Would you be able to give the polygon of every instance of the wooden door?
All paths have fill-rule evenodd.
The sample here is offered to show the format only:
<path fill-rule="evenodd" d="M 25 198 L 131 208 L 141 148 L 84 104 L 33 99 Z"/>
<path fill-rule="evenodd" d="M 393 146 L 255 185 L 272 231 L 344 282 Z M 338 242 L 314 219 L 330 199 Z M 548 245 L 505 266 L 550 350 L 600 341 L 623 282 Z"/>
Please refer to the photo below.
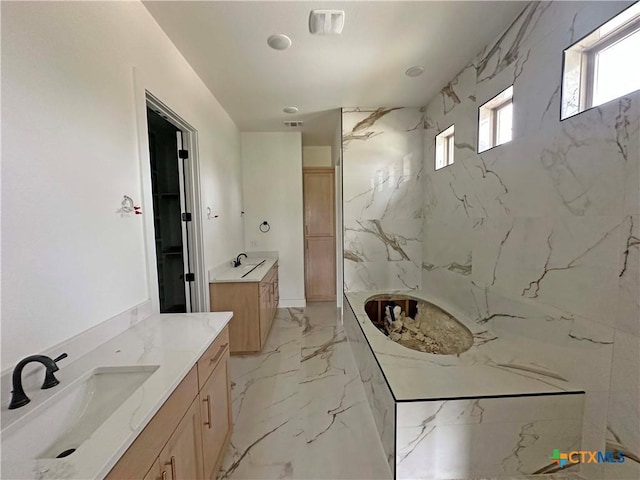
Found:
<path fill-rule="evenodd" d="M 202 443 L 200 407 L 197 396 L 178 425 L 159 457 L 163 478 L 170 480 L 203 479 Z"/>
<path fill-rule="evenodd" d="M 225 452 L 226 446 L 231 434 L 232 419 L 230 395 L 230 385 L 228 365 L 228 353 L 220 362 L 201 390 L 200 395 L 202 414 L 202 438 L 203 450 L 204 478 L 214 480 L 218 473 Z"/>
<path fill-rule="evenodd" d="M 332 166 L 327 168 L 309 168 L 303 169 L 305 244 L 305 281 L 306 297 L 308 301 L 321 300 L 334 300 L 336 293 L 335 224 L 335 206 L 334 173 Z"/>

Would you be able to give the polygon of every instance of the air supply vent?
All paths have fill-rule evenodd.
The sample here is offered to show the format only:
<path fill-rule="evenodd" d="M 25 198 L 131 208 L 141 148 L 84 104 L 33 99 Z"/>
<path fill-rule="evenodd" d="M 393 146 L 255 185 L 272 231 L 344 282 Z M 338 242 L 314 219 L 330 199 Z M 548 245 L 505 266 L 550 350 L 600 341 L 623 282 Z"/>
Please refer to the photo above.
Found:
<path fill-rule="evenodd" d="M 345 14 L 343 10 L 311 10 L 309 18 L 309 29 L 310 33 L 318 35 L 337 35 L 341 34 L 344 26 Z"/>
<path fill-rule="evenodd" d="M 287 126 L 293 128 L 300 127 L 304 124 L 303 123 L 302 121 L 284 121 L 283 123 Z"/>

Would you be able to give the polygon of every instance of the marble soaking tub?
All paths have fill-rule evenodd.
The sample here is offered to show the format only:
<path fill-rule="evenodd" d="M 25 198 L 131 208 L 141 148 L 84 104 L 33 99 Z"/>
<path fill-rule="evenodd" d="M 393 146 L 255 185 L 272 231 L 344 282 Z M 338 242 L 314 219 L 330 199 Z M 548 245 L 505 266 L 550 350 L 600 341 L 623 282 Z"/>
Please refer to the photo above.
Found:
<path fill-rule="evenodd" d="M 359 292 L 345 294 L 343 321 L 382 444 L 392 471 L 397 479 L 422 478 L 426 479 L 494 477 L 498 478 L 540 472 L 549 466 L 552 449 L 575 449 L 581 446 L 584 390 L 568 381 L 563 373 L 536 361 L 544 342 L 535 343 L 529 339 L 492 331 L 486 323 L 475 321 L 453 306 L 445 305 L 423 292 Z M 391 339 L 384 318 L 390 303 L 409 317 L 415 317 L 420 305 L 426 305 L 431 314 L 442 315 L 451 323 L 445 330 L 461 339 L 454 352 L 442 352 L 444 345 L 436 339 L 436 351 L 429 353 L 405 346 Z M 423 335 L 432 331 L 423 328 Z"/>

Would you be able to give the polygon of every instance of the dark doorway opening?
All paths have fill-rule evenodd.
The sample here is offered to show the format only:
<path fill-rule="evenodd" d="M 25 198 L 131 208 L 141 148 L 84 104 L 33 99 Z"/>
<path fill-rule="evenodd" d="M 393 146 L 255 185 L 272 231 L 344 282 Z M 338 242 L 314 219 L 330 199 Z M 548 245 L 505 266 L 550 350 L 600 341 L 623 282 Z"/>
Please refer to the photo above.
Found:
<path fill-rule="evenodd" d="M 151 170 L 155 240 L 160 308 L 160 313 L 182 313 L 191 311 L 191 299 L 189 281 L 185 277 L 189 271 L 188 232 L 185 225 L 186 219 L 183 215 L 185 203 L 184 166 L 179 154 L 182 144 L 182 132 L 174 125 L 150 108 L 147 108 L 148 130 Z"/>

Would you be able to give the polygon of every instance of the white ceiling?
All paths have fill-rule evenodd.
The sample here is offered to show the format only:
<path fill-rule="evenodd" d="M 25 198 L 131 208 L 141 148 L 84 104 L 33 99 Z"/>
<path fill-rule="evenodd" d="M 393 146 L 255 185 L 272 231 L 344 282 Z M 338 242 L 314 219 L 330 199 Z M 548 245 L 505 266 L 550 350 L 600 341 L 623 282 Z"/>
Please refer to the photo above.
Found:
<path fill-rule="evenodd" d="M 242 131 L 286 131 L 283 120 L 303 120 L 303 145 L 330 145 L 339 119 L 336 108 L 360 106 L 422 106 L 446 84 L 484 45 L 497 37 L 526 5 L 519 1 L 172 1 L 145 1 L 144 5 L 182 53 Z M 345 10 L 345 24 L 342 36 L 312 36 L 308 30 L 309 11 L 318 7 Z M 293 46 L 284 52 L 267 47 L 267 36 L 282 32 L 292 38 Z M 424 65 L 426 71 L 421 77 L 409 78 L 404 73 L 408 66 Z M 296 105 L 301 111 L 293 115 L 283 113 L 282 108 Z"/>

